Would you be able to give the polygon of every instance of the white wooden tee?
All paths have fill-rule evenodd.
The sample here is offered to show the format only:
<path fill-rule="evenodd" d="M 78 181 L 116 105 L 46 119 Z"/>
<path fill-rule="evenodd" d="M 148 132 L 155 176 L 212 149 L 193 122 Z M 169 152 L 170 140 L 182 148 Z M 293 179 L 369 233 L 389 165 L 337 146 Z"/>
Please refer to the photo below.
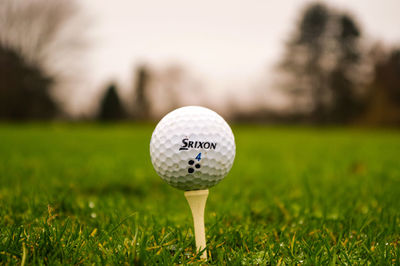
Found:
<path fill-rule="evenodd" d="M 193 218 L 195 235 L 196 247 L 197 251 L 203 251 L 200 258 L 207 259 L 207 250 L 205 250 L 206 246 L 205 230 L 204 221 L 204 214 L 206 202 L 209 193 L 208 189 L 204 190 L 186 191 L 184 194 L 190 206 Z"/>

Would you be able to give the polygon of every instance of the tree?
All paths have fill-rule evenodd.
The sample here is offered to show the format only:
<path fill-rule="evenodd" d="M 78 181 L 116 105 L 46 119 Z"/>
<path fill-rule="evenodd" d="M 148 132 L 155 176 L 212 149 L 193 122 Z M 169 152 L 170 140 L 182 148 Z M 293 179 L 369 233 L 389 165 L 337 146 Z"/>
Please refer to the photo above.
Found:
<path fill-rule="evenodd" d="M 378 65 L 377 73 L 378 77 L 381 76 L 382 82 L 385 82 L 386 87 L 389 93 L 390 97 L 397 106 L 400 107 L 400 48 L 392 50 L 386 63 L 386 67 L 384 66 L 380 70 Z"/>
<path fill-rule="evenodd" d="M 126 118 L 127 113 L 124 108 L 118 96 L 117 90 L 115 85 L 111 83 L 108 87 L 101 102 L 99 111 L 98 116 L 99 119 L 104 121 L 119 120 Z"/>
<path fill-rule="evenodd" d="M 324 96 L 326 88 L 324 82 L 326 74 L 323 68 L 321 68 L 321 59 L 323 55 L 323 51 L 325 38 L 324 34 L 327 26 L 330 14 L 326 7 L 320 4 L 313 4 L 306 9 L 301 20 L 297 31 L 287 44 L 286 49 L 286 53 L 280 65 L 280 69 L 287 73 L 286 78 L 288 81 L 284 86 L 287 91 L 298 98 L 313 98 L 312 111 L 316 114 L 321 114 L 324 112 L 323 107 Z"/>
<path fill-rule="evenodd" d="M 15 119 L 22 120 L 34 118 L 37 119 L 47 119 L 51 118 L 55 115 L 57 108 L 54 102 L 49 95 L 48 90 L 52 83 L 52 79 L 46 76 L 40 68 L 28 64 L 14 51 L 0 46 L 0 119 Z"/>
<path fill-rule="evenodd" d="M 360 120 L 361 123 L 376 125 L 400 125 L 400 49 L 396 48 L 388 51 L 381 47 L 377 46 L 373 48 L 372 54 L 372 58 L 374 66 L 374 77 L 369 87 L 369 92 L 366 111 Z"/>
<path fill-rule="evenodd" d="M 350 16 L 343 14 L 338 17 L 338 22 L 339 30 L 335 36 L 338 47 L 337 63 L 330 73 L 330 89 L 333 91 L 332 106 L 330 113 L 331 115 L 330 120 L 334 122 L 350 122 L 355 116 L 359 114 L 362 108 L 362 104 L 358 99 L 355 90 L 355 79 L 349 74 L 356 72 L 356 68 L 361 58 L 361 53 L 358 48 L 357 41 L 361 34 L 359 29 Z"/>
<path fill-rule="evenodd" d="M 73 62 L 77 62 L 75 55 L 83 46 L 83 39 L 81 34 L 82 25 L 70 23 L 75 20 L 78 10 L 75 1 L 67 0 L 60 0 L 56 1 L 46 0 L 25 1 L 21 0 L 3 0 L 0 6 L 0 90 L 1 97 L 0 102 L 0 117 L 4 119 L 42 119 L 51 118 L 59 114 L 60 109 L 53 98 L 56 87 L 71 80 L 71 69 L 75 69 Z"/>
<path fill-rule="evenodd" d="M 301 17 L 299 25 L 287 44 L 284 56 L 278 68 L 285 74 L 283 86 L 296 101 L 303 104 L 299 109 L 310 113 L 313 121 L 318 123 L 331 122 L 346 122 L 353 116 L 357 100 L 356 88 L 358 80 L 356 75 L 360 70 L 359 68 L 361 53 L 358 43 L 361 33 L 351 16 L 328 8 L 324 5 L 315 2 L 307 7 Z"/>
<path fill-rule="evenodd" d="M 140 66 L 137 70 L 136 78 L 135 93 L 136 99 L 135 97 L 134 113 L 134 117 L 140 119 L 145 119 L 149 118 L 150 112 L 150 107 L 148 97 L 148 91 L 150 79 L 150 73 L 146 66 Z"/>

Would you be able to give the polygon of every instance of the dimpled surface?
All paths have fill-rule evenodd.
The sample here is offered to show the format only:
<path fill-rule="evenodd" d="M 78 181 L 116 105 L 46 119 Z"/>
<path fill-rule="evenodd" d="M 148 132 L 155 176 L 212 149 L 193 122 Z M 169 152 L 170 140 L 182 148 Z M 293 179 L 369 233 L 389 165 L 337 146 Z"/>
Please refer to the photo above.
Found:
<path fill-rule="evenodd" d="M 224 119 L 215 112 L 207 108 L 196 106 L 187 106 L 175 110 L 167 114 L 158 124 L 153 132 L 150 144 L 150 153 L 153 166 L 160 177 L 173 187 L 183 190 L 197 190 L 209 188 L 217 184 L 224 178 L 231 168 L 235 157 L 235 140 L 231 129 Z M 188 149 L 181 149 L 184 145 Z"/>

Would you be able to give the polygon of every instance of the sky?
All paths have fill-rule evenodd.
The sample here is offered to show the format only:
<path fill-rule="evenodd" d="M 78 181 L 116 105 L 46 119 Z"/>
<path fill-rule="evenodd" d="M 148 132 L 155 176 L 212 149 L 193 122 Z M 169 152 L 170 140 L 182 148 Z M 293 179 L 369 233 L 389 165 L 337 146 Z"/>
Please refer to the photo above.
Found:
<path fill-rule="evenodd" d="M 143 1 L 121 0 L 87 0 L 81 2 L 91 21 L 90 32 L 90 60 L 87 70 L 92 86 L 97 87 L 104 82 L 111 79 L 118 80 L 126 89 L 131 81 L 134 68 L 137 64 L 146 63 L 161 67 L 173 63 L 182 65 L 205 82 L 215 92 L 238 91 L 246 84 L 256 84 L 261 79 L 273 79 L 271 69 L 282 54 L 285 40 L 289 34 L 293 31 L 302 9 L 309 1 L 294 0 L 278 1 L 256 0 L 241 1 L 237 0 L 205 0 L 199 1 L 177 0 L 161 1 L 151 0 Z M 400 0 L 350 0 L 329 0 L 321 1 L 335 8 L 345 10 L 354 15 L 362 28 L 367 39 L 379 39 L 388 44 L 400 43 L 400 17 L 398 13 L 400 6 Z"/>

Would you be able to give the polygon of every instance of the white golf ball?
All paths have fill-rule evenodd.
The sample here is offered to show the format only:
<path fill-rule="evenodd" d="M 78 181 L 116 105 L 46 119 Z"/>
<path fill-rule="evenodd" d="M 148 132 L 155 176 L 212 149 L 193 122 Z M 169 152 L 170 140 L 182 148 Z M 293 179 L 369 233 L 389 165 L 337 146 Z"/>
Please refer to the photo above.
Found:
<path fill-rule="evenodd" d="M 167 114 L 158 124 L 153 132 L 150 144 L 150 152 L 152 164 L 160 177 L 173 187 L 183 190 L 197 190 L 210 188 L 220 182 L 227 174 L 231 168 L 235 157 L 235 143 L 234 136 L 231 129 L 222 117 L 212 110 L 203 107 L 195 106 L 187 106 L 175 110 Z"/>

